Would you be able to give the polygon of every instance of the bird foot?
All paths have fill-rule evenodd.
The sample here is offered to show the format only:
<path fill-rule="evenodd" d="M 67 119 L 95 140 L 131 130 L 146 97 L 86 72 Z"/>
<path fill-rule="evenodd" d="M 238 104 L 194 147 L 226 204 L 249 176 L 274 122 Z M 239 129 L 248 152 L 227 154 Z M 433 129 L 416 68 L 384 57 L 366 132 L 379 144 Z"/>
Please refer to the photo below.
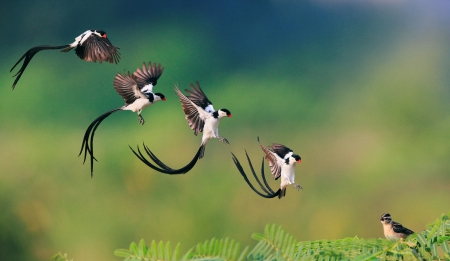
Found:
<path fill-rule="evenodd" d="M 143 117 L 140 115 L 138 115 L 139 119 L 139 123 L 142 125 L 144 125 L 145 121 Z"/>
<path fill-rule="evenodd" d="M 293 183 L 294 187 L 296 190 L 301 190 L 299 189 L 303 190 L 302 186 L 296 183 Z"/>
<path fill-rule="evenodd" d="M 222 137 L 218 140 L 221 142 L 225 143 L 226 144 L 230 144 L 228 140 L 225 138 Z"/>

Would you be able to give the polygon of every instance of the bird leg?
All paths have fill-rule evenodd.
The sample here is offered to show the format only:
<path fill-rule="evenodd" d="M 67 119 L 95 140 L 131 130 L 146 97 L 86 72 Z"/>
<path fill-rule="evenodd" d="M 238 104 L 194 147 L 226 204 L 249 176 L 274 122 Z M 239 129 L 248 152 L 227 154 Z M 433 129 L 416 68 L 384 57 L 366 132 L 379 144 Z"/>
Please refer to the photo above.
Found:
<path fill-rule="evenodd" d="M 142 125 L 144 125 L 145 121 L 143 117 L 139 114 L 138 113 L 139 123 Z"/>
<path fill-rule="evenodd" d="M 301 189 L 302 191 L 303 189 L 301 185 L 296 183 L 292 183 L 293 186 L 294 184 L 294 188 L 297 190 Z"/>
<path fill-rule="evenodd" d="M 219 141 L 225 143 L 226 144 L 230 144 L 228 140 L 227 139 L 223 137 L 219 137 Z"/>

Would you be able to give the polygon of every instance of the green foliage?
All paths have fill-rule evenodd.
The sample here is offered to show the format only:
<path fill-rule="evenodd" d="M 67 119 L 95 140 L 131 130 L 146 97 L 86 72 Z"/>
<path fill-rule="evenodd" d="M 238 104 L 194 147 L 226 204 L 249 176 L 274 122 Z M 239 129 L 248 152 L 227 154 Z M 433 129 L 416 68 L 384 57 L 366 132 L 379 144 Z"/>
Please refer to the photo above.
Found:
<path fill-rule="evenodd" d="M 59 253 L 54 255 L 51 260 L 52 261 L 73 261 L 73 259 L 71 259 L 69 260 L 66 253 L 64 254 L 63 255 L 60 251 Z"/>
<path fill-rule="evenodd" d="M 150 260 L 163 260 L 170 261 L 170 260 L 174 261 L 178 260 L 179 252 L 179 243 L 175 248 L 172 253 L 170 241 L 165 244 L 161 241 L 158 244 L 153 240 L 148 248 L 146 245 L 144 239 L 141 239 L 138 246 L 135 242 L 130 244 L 129 250 L 125 249 L 117 249 L 114 253 L 116 256 L 123 257 L 125 261 Z"/>
<path fill-rule="evenodd" d="M 259 233 L 252 234 L 252 238 L 259 241 L 250 251 L 248 246 L 241 251 L 239 243 L 227 238 L 218 240 L 214 238 L 198 244 L 179 259 L 179 243 L 172 253 L 169 241 L 165 243 L 152 241 L 151 245 L 147 247 L 144 240 L 140 241 L 139 245 L 132 243 L 129 250 L 125 249 L 117 249 L 114 254 L 120 257 L 124 257 L 126 261 L 137 260 L 222 260 L 226 261 L 257 260 L 278 260 L 282 261 L 307 260 L 324 260 L 328 261 L 337 260 L 419 260 L 446 260 L 450 259 L 450 221 L 448 215 L 443 215 L 434 222 L 427 225 L 427 229 L 419 233 L 412 235 L 405 240 L 391 241 L 384 239 L 364 239 L 356 237 L 336 240 L 296 241 L 293 236 L 285 232 L 281 226 L 271 225 L 266 226 L 263 234 Z M 67 259 L 53 259 L 57 261 L 68 260 Z M 438 252 L 439 246 L 442 251 Z"/>

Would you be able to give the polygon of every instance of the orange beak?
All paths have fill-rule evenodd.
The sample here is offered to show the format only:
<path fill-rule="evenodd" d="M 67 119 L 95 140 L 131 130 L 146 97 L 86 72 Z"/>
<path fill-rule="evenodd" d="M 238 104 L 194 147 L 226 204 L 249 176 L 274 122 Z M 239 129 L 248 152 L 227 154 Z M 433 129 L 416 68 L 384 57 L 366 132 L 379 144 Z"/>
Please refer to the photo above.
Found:
<path fill-rule="evenodd" d="M 232 116 L 232 115 L 231 113 L 230 115 L 227 116 L 231 118 Z"/>
<path fill-rule="evenodd" d="M 105 34 L 101 37 L 103 38 L 107 38 L 106 34 Z"/>
<path fill-rule="evenodd" d="M 164 96 L 163 101 L 166 101 L 166 98 Z"/>
<path fill-rule="evenodd" d="M 300 159 L 296 162 L 301 163 L 301 159 Z"/>

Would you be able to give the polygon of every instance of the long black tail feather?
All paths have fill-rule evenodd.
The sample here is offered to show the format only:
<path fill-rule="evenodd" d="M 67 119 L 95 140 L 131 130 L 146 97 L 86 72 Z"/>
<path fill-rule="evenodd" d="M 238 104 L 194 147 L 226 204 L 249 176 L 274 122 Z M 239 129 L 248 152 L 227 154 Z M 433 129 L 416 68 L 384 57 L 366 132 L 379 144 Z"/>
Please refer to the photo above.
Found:
<path fill-rule="evenodd" d="M 138 152 L 137 152 L 130 147 L 130 148 L 137 157 L 145 164 L 151 168 L 159 172 L 172 175 L 175 174 L 184 174 L 188 172 L 194 167 L 196 163 L 199 158 L 200 154 L 203 149 L 204 145 L 201 145 L 192 160 L 185 166 L 179 169 L 174 169 L 169 167 L 157 158 L 154 153 L 150 151 L 150 149 L 144 144 L 143 144 L 145 151 L 150 158 L 154 161 L 157 166 L 153 165 L 150 161 L 147 160 L 140 150 L 139 145 L 137 148 Z"/>
<path fill-rule="evenodd" d="M 263 193 L 257 190 L 249 180 L 236 156 L 232 153 L 232 158 L 238 170 L 239 171 L 246 182 L 253 191 L 260 196 L 266 198 L 273 198 L 279 196 L 281 192 L 281 189 L 279 189 L 275 192 L 272 190 L 268 184 L 264 174 L 264 158 L 263 158 L 261 170 L 261 177 L 263 181 L 263 184 L 257 176 L 253 168 L 252 164 L 248 155 L 246 151 L 246 153 L 247 159 L 252 173 L 255 179 L 263 191 Z"/>
<path fill-rule="evenodd" d="M 55 46 L 48 46 L 44 45 L 46 46 L 37 46 L 30 49 L 17 61 L 11 69 L 10 72 L 23 60 L 24 60 L 23 64 L 19 70 L 13 77 L 17 77 L 16 78 L 12 86 L 13 91 L 17 83 L 21 77 L 26 68 L 35 54 L 43 50 L 58 49 L 62 49 L 70 46 L 71 45 Z"/>
<path fill-rule="evenodd" d="M 83 152 L 84 149 L 84 157 L 83 164 L 85 163 L 87 155 L 88 153 L 90 156 L 90 161 L 91 179 L 93 176 L 93 168 L 94 160 L 97 161 L 97 160 L 94 156 L 94 150 L 93 146 L 94 136 L 96 130 L 102 121 L 113 113 L 118 111 L 122 109 L 122 107 L 106 112 L 94 120 L 89 126 L 84 134 L 82 146 L 79 155 L 80 156 Z"/>

